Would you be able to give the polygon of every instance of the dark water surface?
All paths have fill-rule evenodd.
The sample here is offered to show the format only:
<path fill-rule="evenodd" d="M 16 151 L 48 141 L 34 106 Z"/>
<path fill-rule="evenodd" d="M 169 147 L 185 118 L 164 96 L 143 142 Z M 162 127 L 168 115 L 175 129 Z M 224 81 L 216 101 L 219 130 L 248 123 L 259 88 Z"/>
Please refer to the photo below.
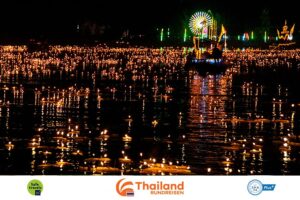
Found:
<path fill-rule="evenodd" d="M 6 76 L 2 74 L 0 82 L 0 174 L 152 174 L 269 174 L 274 175 L 291 174 L 296 175 L 300 174 L 300 146 L 298 104 L 300 100 L 299 83 L 300 72 L 296 69 L 282 68 L 275 70 L 267 68 L 261 69 L 242 67 L 230 68 L 225 74 L 200 76 L 195 72 L 183 70 L 182 66 L 178 66 L 171 71 L 165 70 L 163 65 L 158 69 L 154 69 L 144 72 L 149 76 L 140 80 L 132 80 L 129 73 L 129 78 L 117 81 L 103 75 L 101 68 L 91 65 L 81 64 L 70 73 L 66 70 L 50 69 L 49 73 L 32 75 L 29 79 L 20 75 Z M 162 170 L 168 166 L 175 166 L 174 170 Z"/>

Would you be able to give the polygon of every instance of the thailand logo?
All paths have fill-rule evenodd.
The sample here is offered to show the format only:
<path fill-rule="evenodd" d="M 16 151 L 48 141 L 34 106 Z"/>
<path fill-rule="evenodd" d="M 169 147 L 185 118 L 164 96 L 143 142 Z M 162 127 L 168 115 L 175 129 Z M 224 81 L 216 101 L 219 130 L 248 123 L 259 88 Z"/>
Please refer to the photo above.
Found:
<path fill-rule="evenodd" d="M 258 195 L 262 193 L 262 191 L 274 191 L 276 184 L 262 184 L 262 182 L 258 180 L 254 179 L 255 180 L 251 180 L 248 184 L 247 186 L 248 192 L 252 195 Z"/>
<path fill-rule="evenodd" d="M 35 180 L 28 181 L 30 182 L 27 185 L 27 189 L 30 194 L 36 196 L 40 196 L 43 190 L 43 185 L 41 181 L 35 179 Z"/>
<path fill-rule="evenodd" d="M 117 193 L 121 196 L 133 197 L 134 195 L 134 190 L 129 186 L 133 186 L 133 183 L 130 181 L 123 182 L 124 178 L 118 181 L 116 185 L 116 189 Z"/>

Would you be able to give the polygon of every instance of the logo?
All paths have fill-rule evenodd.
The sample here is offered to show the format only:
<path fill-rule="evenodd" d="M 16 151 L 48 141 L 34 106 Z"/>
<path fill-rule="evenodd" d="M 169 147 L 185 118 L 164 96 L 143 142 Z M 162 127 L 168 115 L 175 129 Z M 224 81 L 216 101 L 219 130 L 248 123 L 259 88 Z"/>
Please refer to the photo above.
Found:
<path fill-rule="evenodd" d="M 35 180 L 28 181 L 30 182 L 27 185 L 27 189 L 30 194 L 36 196 L 40 196 L 43 190 L 43 185 L 41 181 L 35 179 Z"/>
<path fill-rule="evenodd" d="M 133 197 L 134 195 L 134 190 L 129 186 L 133 186 L 133 183 L 130 181 L 123 182 L 124 178 L 118 181 L 116 185 L 116 189 L 117 193 L 121 196 Z"/>
<path fill-rule="evenodd" d="M 163 181 L 150 182 L 146 181 L 138 181 L 134 182 L 130 181 L 125 181 L 125 178 L 123 178 L 118 181 L 116 185 L 116 189 L 117 193 L 121 196 L 127 197 L 129 196 L 130 197 L 134 196 L 134 191 L 137 192 L 147 192 L 152 195 L 184 195 L 184 181 L 183 181 L 176 183 L 166 183 Z"/>
<path fill-rule="evenodd" d="M 247 188 L 248 192 L 252 195 L 258 195 L 262 193 L 262 191 L 274 191 L 276 184 L 262 184 L 262 182 L 258 180 L 254 179 L 255 180 L 250 181 L 247 186 Z"/>

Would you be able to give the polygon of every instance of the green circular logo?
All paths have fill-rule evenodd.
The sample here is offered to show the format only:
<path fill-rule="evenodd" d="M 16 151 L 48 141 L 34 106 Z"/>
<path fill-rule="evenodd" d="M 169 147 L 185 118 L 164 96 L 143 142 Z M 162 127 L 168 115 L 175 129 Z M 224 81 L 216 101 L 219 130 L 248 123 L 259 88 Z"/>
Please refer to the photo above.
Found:
<path fill-rule="evenodd" d="M 28 192 L 32 195 L 38 196 L 41 195 L 41 194 L 43 190 L 43 185 L 41 181 L 35 179 L 35 180 L 28 181 L 30 182 L 27 184 L 27 188 Z"/>

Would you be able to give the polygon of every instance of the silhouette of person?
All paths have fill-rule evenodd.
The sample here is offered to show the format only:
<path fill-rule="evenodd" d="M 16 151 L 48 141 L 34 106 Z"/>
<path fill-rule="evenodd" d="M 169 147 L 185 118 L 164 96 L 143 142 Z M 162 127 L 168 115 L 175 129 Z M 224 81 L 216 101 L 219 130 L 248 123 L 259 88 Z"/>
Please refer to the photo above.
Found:
<path fill-rule="evenodd" d="M 212 56 L 216 64 L 216 62 L 219 62 L 219 58 L 220 60 L 222 56 L 222 52 L 217 46 L 216 44 L 212 51 Z"/>

